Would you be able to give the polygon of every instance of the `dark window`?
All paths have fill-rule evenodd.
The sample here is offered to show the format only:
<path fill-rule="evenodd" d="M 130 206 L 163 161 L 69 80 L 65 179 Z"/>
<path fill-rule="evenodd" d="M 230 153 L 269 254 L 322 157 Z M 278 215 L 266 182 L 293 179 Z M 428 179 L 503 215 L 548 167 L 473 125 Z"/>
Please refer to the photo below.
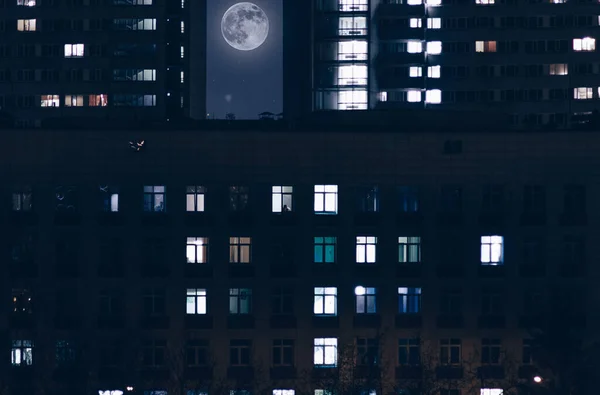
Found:
<path fill-rule="evenodd" d="M 401 365 L 416 365 L 420 364 L 420 340 L 417 338 L 402 338 L 398 340 L 398 363 Z"/>
<path fill-rule="evenodd" d="M 294 300 L 293 295 L 293 290 L 288 286 L 286 287 L 276 287 L 272 289 L 272 313 L 275 315 L 289 315 L 293 314 L 294 308 L 293 304 Z"/>
<path fill-rule="evenodd" d="M 247 209 L 248 207 L 249 194 L 248 187 L 242 186 L 229 186 L 230 211 L 242 211 Z"/>
<path fill-rule="evenodd" d="M 379 212 L 379 189 L 376 185 L 372 187 L 357 187 L 357 198 L 358 210 L 361 212 Z"/>
<path fill-rule="evenodd" d="M 272 348 L 273 366 L 294 366 L 294 340 L 284 339 L 274 339 Z"/>
<path fill-rule="evenodd" d="M 462 212 L 462 188 L 458 186 L 447 185 L 442 187 L 440 196 L 441 200 L 440 203 L 442 212 L 446 213 L 455 214 Z"/>

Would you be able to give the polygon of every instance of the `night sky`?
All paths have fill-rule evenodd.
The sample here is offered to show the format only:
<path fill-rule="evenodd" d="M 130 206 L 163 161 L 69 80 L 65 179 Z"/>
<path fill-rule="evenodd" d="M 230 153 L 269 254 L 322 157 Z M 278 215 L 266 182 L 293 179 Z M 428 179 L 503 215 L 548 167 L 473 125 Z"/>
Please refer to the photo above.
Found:
<path fill-rule="evenodd" d="M 241 51 L 232 47 L 226 42 L 221 33 L 221 20 L 228 8 L 240 1 L 234 0 L 207 0 L 207 112 L 210 118 L 223 119 L 226 113 L 234 113 L 237 119 L 258 119 L 258 114 L 266 111 L 276 114 L 282 113 L 283 78 L 282 63 L 282 45 L 283 41 L 282 28 L 282 0 L 251 0 L 265 12 L 269 20 L 269 33 L 264 43 L 259 47 L 250 51 Z"/>

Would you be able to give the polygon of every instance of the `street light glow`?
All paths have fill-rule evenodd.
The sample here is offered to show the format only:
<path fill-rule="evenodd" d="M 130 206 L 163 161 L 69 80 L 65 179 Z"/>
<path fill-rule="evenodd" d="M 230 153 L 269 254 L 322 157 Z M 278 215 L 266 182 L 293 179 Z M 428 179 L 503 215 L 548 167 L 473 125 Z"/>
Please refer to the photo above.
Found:
<path fill-rule="evenodd" d="M 538 384 L 542 382 L 544 380 L 539 376 L 535 376 L 533 379 L 535 383 L 539 383 Z"/>

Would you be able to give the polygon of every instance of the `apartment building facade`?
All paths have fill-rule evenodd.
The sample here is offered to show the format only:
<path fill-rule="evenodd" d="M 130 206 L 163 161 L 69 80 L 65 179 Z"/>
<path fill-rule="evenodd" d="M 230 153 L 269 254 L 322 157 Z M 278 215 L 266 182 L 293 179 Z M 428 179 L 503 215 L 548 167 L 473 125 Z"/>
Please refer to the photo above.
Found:
<path fill-rule="evenodd" d="M 145 143 L 134 150 L 121 131 L 15 131 L 2 134 L 2 176 L 0 222 L 2 229 L 1 384 L 13 393 L 140 393 L 237 394 L 266 393 L 274 395 L 348 393 L 377 394 L 404 393 L 495 395 L 517 391 L 549 391 L 572 376 L 553 376 L 535 360 L 533 327 L 548 320 L 561 328 L 550 341 L 572 355 L 570 332 L 591 340 L 598 329 L 597 253 L 593 246 L 600 209 L 596 204 L 598 135 L 583 133 L 518 134 L 510 133 L 429 134 L 264 132 L 258 130 L 141 132 L 134 137 Z M 537 376 L 544 381 L 540 388 L 532 379 Z"/>
<path fill-rule="evenodd" d="M 161 121 L 179 119 L 189 111 L 189 90 L 184 83 L 189 77 L 189 63 L 185 52 L 189 50 L 189 13 L 191 3 L 155 0 L 7 0 L 0 3 L 0 58 L 0 108 L 18 127 L 39 127 L 50 119 L 88 119 L 90 124 L 106 119 Z"/>
<path fill-rule="evenodd" d="M 596 1 L 481 0 L 458 1 L 450 0 L 317 0 L 314 7 L 313 88 L 313 109 L 318 110 L 362 110 L 374 108 L 389 108 L 497 112 L 510 114 L 513 128 L 567 128 L 587 120 L 596 110 L 599 96 L 600 66 L 596 43 L 599 21 Z"/>

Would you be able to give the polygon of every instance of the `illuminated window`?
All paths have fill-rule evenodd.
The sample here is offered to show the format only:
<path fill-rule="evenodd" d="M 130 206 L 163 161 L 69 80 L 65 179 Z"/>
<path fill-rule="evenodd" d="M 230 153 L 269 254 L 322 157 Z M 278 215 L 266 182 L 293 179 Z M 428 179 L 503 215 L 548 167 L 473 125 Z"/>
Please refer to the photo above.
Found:
<path fill-rule="evenodd" d="M 398 313 L 403 314 L 413 314 L 421 312 L 421 288 L 398 287 Z"/>
<path fill-rule="evenodd" d="M 83 107 L 84 105 L 84 96 L 82 95 L 65 95 L 65 106 L 68 107 Z"/>
<path fill-rule="evenodd" d="M 338 358 L 337 351 L 337 338 L 314 338 L 314 353 L 313 362 L 315 367 L 336 367 Z"/>
<path fill-rule="evenodd" d="M 84 44 L 65 44 L 64 47 L 64 58 L 83 57 L 84 55 Z"/>
<path fill-rule="evenodd" d="M 457 365 L 461 363 L 461 339 L 454 339 L 440 339 L 440 363 L 444 365 Z"/>
<path fill-rule="evenodd" d="M 574 99 L 581 100 L 593 99 L 593 88 L 591 87 L 577 87 L 579 88 L 574 88 Z"/>
<path fill-rule="evenodd" d="M 36 0 L 17 0 L 17 6 L 33 7 L 36 6 Z"/>
<path fill-rule="evenodd" d="M 481 52 L 479 53 L 488 52 L 492 53 L 496 52 L 496 41 L 476 41 L 476 52 Z"/>
<path fill-rule="evenodd" d="M 338 202 L 338 185 L 314 185 L 314 210 L 315 214 L 337 214 L 338 212 L 337 202 Z"/>
<path fill-rule="evenodd" d="M 183 21 L 181 21 L 180 25 L 181 29 L 181 33 L 184 34 L 185 32 L 185 22 Z"/>
<path fill-rule="evenodd" d="M 377 237 L 369 236 L 357 236 L 356 239 L 356 263 L 376 263 L 376 253 Z"/>
<path fill-rule="evenodd" d="M 409 77 L 421 77 L 422 75 L 422 67 L 420 66 L 410 66 L 409 69 Z"/>
<path fill-rule="evenodd" d="M 549 75 L 568 75 L 568 64 L 550 64 L 549 67 Z"/>
<path fill-rule="evenodd" d="M 252 310 L 252 290 L 245 288 L 231 288 L 229 295 L 229 313 L 233 315 L 242 314 L 251 314 Z"/>
<path fill-rule="evenodd" d="M 475 3 L 478 4 L 485 5 L 494 4 L 495 2 L 495 0 L 475 0 Z"/>
<path fill-rule="evenodd" d="M 432 89 L 434 90 L 427 90 L 426 93 L 426 103 L 434 104 L 438 104 L 441 103 L 442 99 L 442 95 L 441 90 L 437 89 Z"/>
<path fill-rule="evenodd" d="M 11 364 L 14 366 L 19 366 L 32 365 L 33 359 L 33 341 L 29 340 L 13 340 L 11 350 Z"/>
<path fill-rule="evenodd" d="M 336 395 L 336 394 L 333 390 L 315 389 L 314 394 L 315 395 Z"/>
<path fill-rule="evenodd" d="M 337 287 L 314 287 L 314 302 L 313 311 L 314 315 L 321 316 L 337 316 Z"/>
<path fill-rule="evenodd" d="M 416 213 L 419 208 L 419 202 L 418 189 L 413 186 L 402 186 L 397 188 L 398 196 L 399 211 L 405 213 Z"/>
<path fill-rule="evenodd" d="M 339 8 L 340 11 L 367 11 L 368 9 L 368 0 L 338 0 Z"/>
<path fill-rule="evenodd" d="M 379 354 L 379 342 L 377 338 L 356 338 L 356 364 L 362 366 L 372 366 L 378 364 Z M 361 390 L 357 395 L 376 395 L 375 391 L 371 390 Z"/>
<path fill-rule="evenodd" d="M 425 51 L 429 54 L 440 54 L 442 51 L 442 42 L 440 41 L 430 41 L 432 42 L 427 42 L 427 51 Z"/>
<path fill-rule="evenodd" d="M 502 389 L 497 389 L 484 388 L 480 389 L 480 395 L 502 395 L 504 394 L 504 390 Z"/>
<path fill-rule="evenodd" d="M 440 6 L 442 4 L 442 0 L 426 0 L 427 7 L 428 6 Z"/>
<path fill-rule="evenodd" d="M 422 42 L 420 41 L 408 41 L 407 44 L 407 52 L 410 53 L 421 53 L 422 51 Z"/>
<path fill-rule="evenodd" d="M 421 91 L 419 90 L 408 90 L 407 93 L 407 101 L 410 102 L 421 102 Z"/>
<path fill-rule="evenodd" d="M 441 27 L 441 18 L 428 18 L 427 21 L 427 28 L 430 29 L 440 29 Z"/>
<path fill-rule="evenodd" d="M 132 6 L 139 5 L 152 5 L 153 1 L 154 0 L 113 0 L 113 4 L 116 5 L 128 5 Z"/>
<path fill-rule="evenodd" d="M 229 256 L 229 262 L 232 263 L 246 263 L 246 264 L 251 262 L 251 237 L 230 237 L 229 248 L 230 251 Z"/>
<path fill-rule="evenodd" d="M 435 66 L 429 66 L 428 69 L 428 78 L 440 78 L 441 70 L 441 66 L 437 65 Z"/>
<path fill-rule="evenodd" d="M 41 107 L 60 107 L 60 96 L 58 95 L 41 95 L 41 99 L 40 104 Z"/>
<path fill-rule="evenodd" d="M 187 242 L 186 249 L 187 263 L 208 263 L 208 253 L 209 239 L 206 237 L 188 237 Z"/>
<path fill-rule="evenodd" d="M 386 91 L 382 91 L 378 93 L 378 101 L 382 102 L 386 102 L 388 98 L 388 95 Z"/>
<path fill-rule="evenodd" d="M 123 391 L 119 390 L 98 390 L 98 395 L 123 395 Z"/>
<path fill-rule="evenodd" d="M 186 72 L 182 71 L 180 73 L 180 83 L 182 83 L 182 85 L 185 81 L 185 73 Z"/>
<path fill-rule="evenodd" d="M 422 0 L 407 0 L 407 4 L 410 5 L 418 5 L 422 4 Z"/>
<path fill-rule="evenodd" d="M 152 19 L 148 18 L 144 19 L 128 18 L 122 18 L 118 19 L 113 19 L 113 25 L 115 30 L 136 31 L 149 31 L 156 30 L 156 19 Z"/>
<path fill-rule="evenodd" d="M 118 212 L 119 206 L 119 199 L 118 188 L 111 186 L 106 185 L 102 186 L 103 185 L 99 186 L 99 190 L 101 202 L 102 211 L 107 212 Z"/>
<path fill-rule="evenodd" d="M 180 48 L 180 58 L 183 59 L 185 54 L 185 50 L 183 44 Z"/>
<path fill-rule="evenodd" d="M 481 236 L 481 265 L 503 265 L 503 236 Z"/>
<path fill-rule="evenodd" d="M 356 308 L 355 312 L 358 314 L 372 314 L 376 313 L 376 288 L 370 287 L 357 286 L 354 291 L 355 295 L 355 304 Z"/>
<path fill-rule="evenodd" d="M 344 66 L 340 66 L 337 68 L 338 74 L 338 85 L 366 85 L 368 80 L 368 67 L 365 65 L 346 65 Z"/>
<path fill-rule="evenodd" d="M 291 389 L 274 389 L 272 393 L 274 395 L 295 395 L 295 391 Z"/>
<path fill-rule="evenodd" d="M 366 40 L 354 40 L 352 41 L 342 41 L 338 42 L 338 60 L 368 60 L 368 44 Z"/>
<path fill-rule="evenodd" d="M 186 304 L 186 314 L 198 314 L 202 315 L 207 314 L 207 289 L 187 289 Z"/>
<path fill-rule="evenodd" d="M 336 237 L 314 237 L 314 263 L 335 263 L 336 247 Z"/>
<path fill-rule="evenodd" d="M 36 31 L 36 19 L 21 19 L 17 20 L 17 30 L 20 31 Z"/>
<path fill-rule="evenodd" d="M 410 28 L 421 28 L 422 26 L 422 19 L 420 18 L 410 18 L 409 23 Z"/>
<path fill-rule="evenodd" d="M 402 236 L 398 237 L 399 257 L 399 263 L 421 263 L 421 237 L 410 237 Z"/>
<path fill-rule="evenodd" d="M 156 69 L 130 69 L 113 69 L 113 80 L 116 81 L 156 81 Z"/>
<path fill-rule="evenodd" d="M 88 105 L 91 107 L 106 107 L 108 104 L 108 96 L 105 94 L 100 94 L 98 95 L 89 95 L 88 98 Z"/>
<path fill-rule="evenodd" d="M 144 192 L 144 200 L 143 200 L 145 212 L 166 212 L 166 186 L 144 186 L 143 190 Z"/>
<path fill-rule="evenodd" d="M 573 50 L 576 51 L 595 51 L 595 38 L 587 37 L 583 38 L 581 38 L 573 39 Z"/>
<path fill-rule="evenodd" d="M 186 191 L 186 212 L 205 212 L 205 196 L 207 191 L 206 187 L 202 186 L 187 186 Z"/>
<path fill-rule="evenodd" d="M 22 187 L 15 189 L 12 193 L 12 211 L 23 211 L 27 212 L 32 210 L 32 191 L 30 187 Z"/>
<path fill-rule="evenodd" d="M 368 95 L 367 90 L 361 89 L 356 89 L 349 91 L 343 91 L 339 92 L 338 101 L 338 110 L 362 110 L 367 109 Z"/>
<path fill-rule="evenodd" d="M 74 345 L 72 342 L 64 340 L 57 340 L 56 343 L 55 352 L 56 358 L 56 362 L 60 365 L 69 365 L 73 363 L 76 359 L 76 350 Z"/>
<path fill-rule="evenodd" d="M 341 36 L 357 36 L 366 35 L 368 30 L 367 19 L 366 17 L 360 17 L 339 17 L 339 23 L 338 34 Z"/>

